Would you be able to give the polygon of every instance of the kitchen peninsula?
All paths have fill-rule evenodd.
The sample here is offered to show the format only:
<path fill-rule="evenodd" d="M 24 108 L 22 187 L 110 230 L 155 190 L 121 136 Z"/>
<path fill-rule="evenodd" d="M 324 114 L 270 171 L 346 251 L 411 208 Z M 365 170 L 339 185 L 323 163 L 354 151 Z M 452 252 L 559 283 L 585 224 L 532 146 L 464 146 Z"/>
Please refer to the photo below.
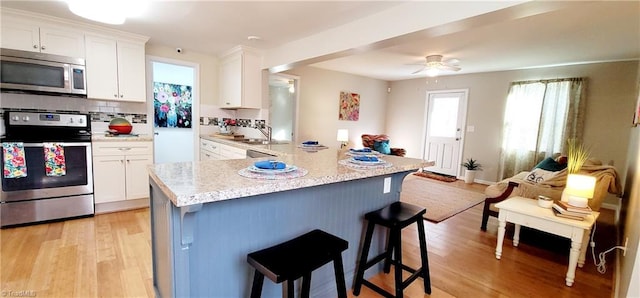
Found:
<path fill-rule="evenodd" d="M 314 229 L 321 229 L 349 241 L 349 249 L 343 253 L 346 285 L 350 287 L 352 283 L 362 231 L 364 214 L 399 200 L 402 182 L 406 175 L 427 165 L 423 160 L 390 156 L 382 157 L 392 166 L 363 170 L 343 165 L 339 162 L 350 157 L 335 149 L 327 149 L 309 153 L 290 144 L 288 149 L 281 148 L 278 160 L 307 171 L 305 175 L 296 179 L 270 180 L 246 178 L 237 173 L 263 158 L 158 164 L 150 166 L 151 216 L 154 288 L 158 297 L 249 297 L 253 273 L 245 258 L 248 253 L 285 241 Z M 335 296 L 335 284 L 332 266 L 325 266 L 313 272 L 310 293 L 316 297 Z M 281 297 L 281 286 L 266 281 L 263 290 L 263 297 Z M 371 255 L 382 250 L 384 233 L 381 229 L 374 240 Z"/>

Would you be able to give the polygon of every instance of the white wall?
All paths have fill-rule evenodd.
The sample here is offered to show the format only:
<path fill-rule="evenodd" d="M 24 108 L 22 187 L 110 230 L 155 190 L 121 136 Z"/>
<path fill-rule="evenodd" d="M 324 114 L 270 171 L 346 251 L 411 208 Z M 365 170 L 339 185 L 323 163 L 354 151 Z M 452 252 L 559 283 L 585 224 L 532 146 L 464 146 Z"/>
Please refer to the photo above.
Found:
<path fill-rule="evenodd" d="M 638 61 L 602 63 L 476 74 L 445 76 L 434 79 L 418 79 L 392 82 L 388 103 L 387 122 L 386 131 L 407 150 L 407 157 L 421 157 L 422 125 L 427 90 L 469 89 L 467 124 L 475 126 L 475 132 L 466 133 L 463 157 L 472 157 L 479 160 L 484 170 L 476 174 L 478 179 L 488 181 L 497 181 L 503 116 L 509 84 L 513 81 L 570 77 L 587 77 L 587 101 L 584 142 L 592 147 L 592 156 L 601 160 L 605 163 L 613 162 L 621 174 L 625 164 L 631 118 L 635 103 L 635 81 Z"/>
<path fill-rule="evenodd" d="M 336 138 L 338 129 L 349 129 L 350 147 L 362 147 L 361 135 L 366 133 L 371 134 L 385 133 L 387 93 L 387 82 L 379 80 L 311 67 L 295 68 L 287 73 L 301 77 L 299 88 L 300 95 L 299 104 L 299 135 L 297 141 L 316 140 L 329 147 L 336 148 L 340 145 Z M 341 90 L 359 94 L 361 102 L 360 107 L 359 121 L 338 121 L 339 107 L 339 98 Z M 398 147 L 395 137 L 391 136 L 391 147 Z"/>

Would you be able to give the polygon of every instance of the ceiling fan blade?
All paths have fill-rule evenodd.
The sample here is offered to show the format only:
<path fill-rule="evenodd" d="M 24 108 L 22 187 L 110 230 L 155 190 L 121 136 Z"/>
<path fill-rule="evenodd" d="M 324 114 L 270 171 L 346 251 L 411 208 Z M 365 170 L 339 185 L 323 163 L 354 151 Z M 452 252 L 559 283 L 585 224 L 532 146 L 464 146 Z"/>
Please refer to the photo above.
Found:
<path fill-rule="evenodd" d="M 454 71 L 458 71 L 462 69 L 461 68 L 456 66 L 448 65 L 444 65 L 444 64 L 438 67 L 438 68 L 442 70 Z"/>
<path fill-rule="evenodd" d="M 425 66 L 422 67 L 422 68 L 412 73 L 412 74 L 416 74 L 422 72 L 426 69 L 428 68 Z"/>
<path fill-rule="evenodd" d="M 455 66 L 459 64 L 460 62 L 460 60 L 455 58 L 451 58 L 451 59 L 444 60 L 443 63 L 449 65 L 453 65 Z"/>

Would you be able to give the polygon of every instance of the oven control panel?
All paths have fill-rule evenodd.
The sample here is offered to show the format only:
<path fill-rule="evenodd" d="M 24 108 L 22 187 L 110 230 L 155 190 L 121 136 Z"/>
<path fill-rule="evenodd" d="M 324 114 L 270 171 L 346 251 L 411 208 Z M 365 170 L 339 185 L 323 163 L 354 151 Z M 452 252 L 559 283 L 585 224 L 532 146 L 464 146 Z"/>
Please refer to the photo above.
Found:
<path fill-rule="evenodd" d="M 50 113 L 28 112 L 24 112 L 10 111 L 8 115 L 9 122 L 9 126 L 44 126 L 67 127 L 72 127 L 83 128 L 87 127 L 88 115 L 82 114 L 72 114 Z"/>

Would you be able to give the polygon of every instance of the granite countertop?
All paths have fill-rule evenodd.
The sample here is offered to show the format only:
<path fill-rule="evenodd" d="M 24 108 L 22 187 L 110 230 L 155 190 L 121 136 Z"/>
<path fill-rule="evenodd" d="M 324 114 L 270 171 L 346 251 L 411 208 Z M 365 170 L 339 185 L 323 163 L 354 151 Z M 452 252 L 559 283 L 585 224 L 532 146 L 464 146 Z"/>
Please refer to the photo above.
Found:
<path fill-rule="evenodd" d="M 408 158 L 393 156 L 383 156 L 382 159 L 393 165 L 389 167 L 362 170 L 342 165 L 338 161 L 349 158 L 344 151 L 330 148 L 311 153 L 299 148 L 294 144 L 262 145 L 248 145 L 228 140 L 216 139 L 214 140 L 241 148 L 252 149 L 258 149 L 276 153 L 281 149 L 286 152 L 279 152 L 278 160 L 308 171 L 306 175 L 298 178 L 279 180 L 264 180 L 240 176 L 237 172 L 252 165 L 257 161 L 268 159 L 264 158 L 225 160 L 211 160 L 196 162 L 188 162 L 161 164 L 156 164 L 149 166 L 150 177 L 176 206 L 180 207 L 203 203 L 208 203 L 257 195 L 359 179 L 415 170 L 433 164 L 419 159 Z"/>
<path fill-rule="evenodd" d="M 153 139 L 152 135 L 141 134 L 136 136 L 129 135 L 109 136 L 108 136 L 104 134 L 94 134 L 91 138 L 92 142 L 130 142 L 149 141 L 153 141 Z"/>

